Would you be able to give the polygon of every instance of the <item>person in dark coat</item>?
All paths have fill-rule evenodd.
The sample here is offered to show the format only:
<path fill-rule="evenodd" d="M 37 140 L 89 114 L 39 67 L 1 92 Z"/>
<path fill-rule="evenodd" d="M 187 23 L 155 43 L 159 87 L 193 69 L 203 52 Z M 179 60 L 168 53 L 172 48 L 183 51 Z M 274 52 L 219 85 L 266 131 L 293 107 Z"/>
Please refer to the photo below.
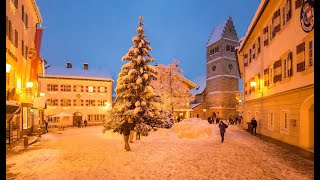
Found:
<path fill-rule="evenodd" d="M 46 129 L 47 134 L 48 132 L 48 122 L 44 120 L 45 125 Z"/>
<path fill-rule="evenodd" d="M 228 125 L 224 124 L 223 120 L 222 122 L 221 120 L 219 124 L 220 133 L 222 140 L 221 138 L 221 143 L 223 143 L 224 139 L 224 135 L 226 130 L 224 129 L 228 128 Z"/>
<path fill-rule="evenodd" d="M 125 149 L 126 151 L 130 151 L 131 150 L 129 144 L 129 137 L 132 126 L 131 124 L 133 123 L 129 123 L 128 120 L 125 120 L 123 124 L 121 126 L 120 130 L 120 134 L 123 134 L 124 138 L 125 145 Z"/>
<path fill-rule="evenodd" d="M 85 128 L 87 125 L 87 120 L 85 118 L 84 122 Z"/>
<path fill-rule="evenodd" d="M 252 133 L 253 134 L 254 132 L 256 136 L 256 132 L 257 122 L 254 117 L 251 121 Z"/>

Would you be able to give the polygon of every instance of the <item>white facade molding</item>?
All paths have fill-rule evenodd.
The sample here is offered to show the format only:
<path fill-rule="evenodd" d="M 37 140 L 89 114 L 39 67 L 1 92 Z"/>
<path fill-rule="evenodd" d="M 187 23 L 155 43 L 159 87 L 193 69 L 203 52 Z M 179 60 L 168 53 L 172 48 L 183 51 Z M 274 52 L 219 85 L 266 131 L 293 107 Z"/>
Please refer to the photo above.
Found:
<path fill-rule="evenodd" d="M 219 75 L 212 77 L 206 79 L 209 80 L 214 79 L 220 77 L 225 77 L 238 78 L 239 80 L 239 77 L 238 76 L 230 75 Z"/>
<path fill-rule="evenodd" d="M 229 60 L 236 61 L 236 58 L 235 58 L 224 56 L 216 58 L 212 60 L 211 60 L 205 64 L 209 64 L 216 61 L 221 59 L 225 59 Z"/>
<path fill-rule="evenodd" d="M 231 41 L 239 43 L 238 42 L 240 41 L 230 39 L 228 38 L 222 38 L 222 39 Z"/>
<path fill-rule="evenodd" d="M 209 92 L 208 95 L 213 94 L 235 94 L 236 91 L 211 91 L 213 92 Z"/>

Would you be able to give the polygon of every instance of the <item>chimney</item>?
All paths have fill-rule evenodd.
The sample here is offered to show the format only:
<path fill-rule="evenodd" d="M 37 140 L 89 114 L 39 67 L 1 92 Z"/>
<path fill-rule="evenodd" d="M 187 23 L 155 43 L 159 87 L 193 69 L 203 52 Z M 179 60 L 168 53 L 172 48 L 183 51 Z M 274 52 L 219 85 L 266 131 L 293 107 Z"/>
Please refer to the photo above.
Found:
<path fill-rule="evenodd" d="M 67 68 L 72 68 L 72 64 L 69 60 L 67 63 Z"/>
<path fill-rule="evenodd" d="M 84 64 L 84 70 L 88 70 L 88 63 L 84 63 L 83 66 Z"/>

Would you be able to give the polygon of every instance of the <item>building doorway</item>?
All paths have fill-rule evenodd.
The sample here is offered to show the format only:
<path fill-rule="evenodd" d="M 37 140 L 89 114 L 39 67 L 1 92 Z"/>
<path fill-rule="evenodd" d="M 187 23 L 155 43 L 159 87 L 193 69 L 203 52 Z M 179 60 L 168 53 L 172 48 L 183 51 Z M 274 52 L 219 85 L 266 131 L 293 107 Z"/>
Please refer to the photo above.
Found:
<path fill-rule="evenodd" d="M 300 109 L 300 146 L 303 148 L 309 149 L 310 150 L 314 150 L 314 95 L 312 95 L 305 100 Z"/>

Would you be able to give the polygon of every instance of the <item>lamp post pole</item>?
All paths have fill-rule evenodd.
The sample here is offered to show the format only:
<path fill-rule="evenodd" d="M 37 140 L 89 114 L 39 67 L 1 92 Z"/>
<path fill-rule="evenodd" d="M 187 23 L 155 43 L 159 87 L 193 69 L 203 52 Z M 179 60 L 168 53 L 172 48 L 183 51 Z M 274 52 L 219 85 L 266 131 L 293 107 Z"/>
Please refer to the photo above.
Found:
<path fill-rule="evenodd" d="M 204 121 L 206 118 L 206 109 L 203 109 L 204 113 Z"/>

